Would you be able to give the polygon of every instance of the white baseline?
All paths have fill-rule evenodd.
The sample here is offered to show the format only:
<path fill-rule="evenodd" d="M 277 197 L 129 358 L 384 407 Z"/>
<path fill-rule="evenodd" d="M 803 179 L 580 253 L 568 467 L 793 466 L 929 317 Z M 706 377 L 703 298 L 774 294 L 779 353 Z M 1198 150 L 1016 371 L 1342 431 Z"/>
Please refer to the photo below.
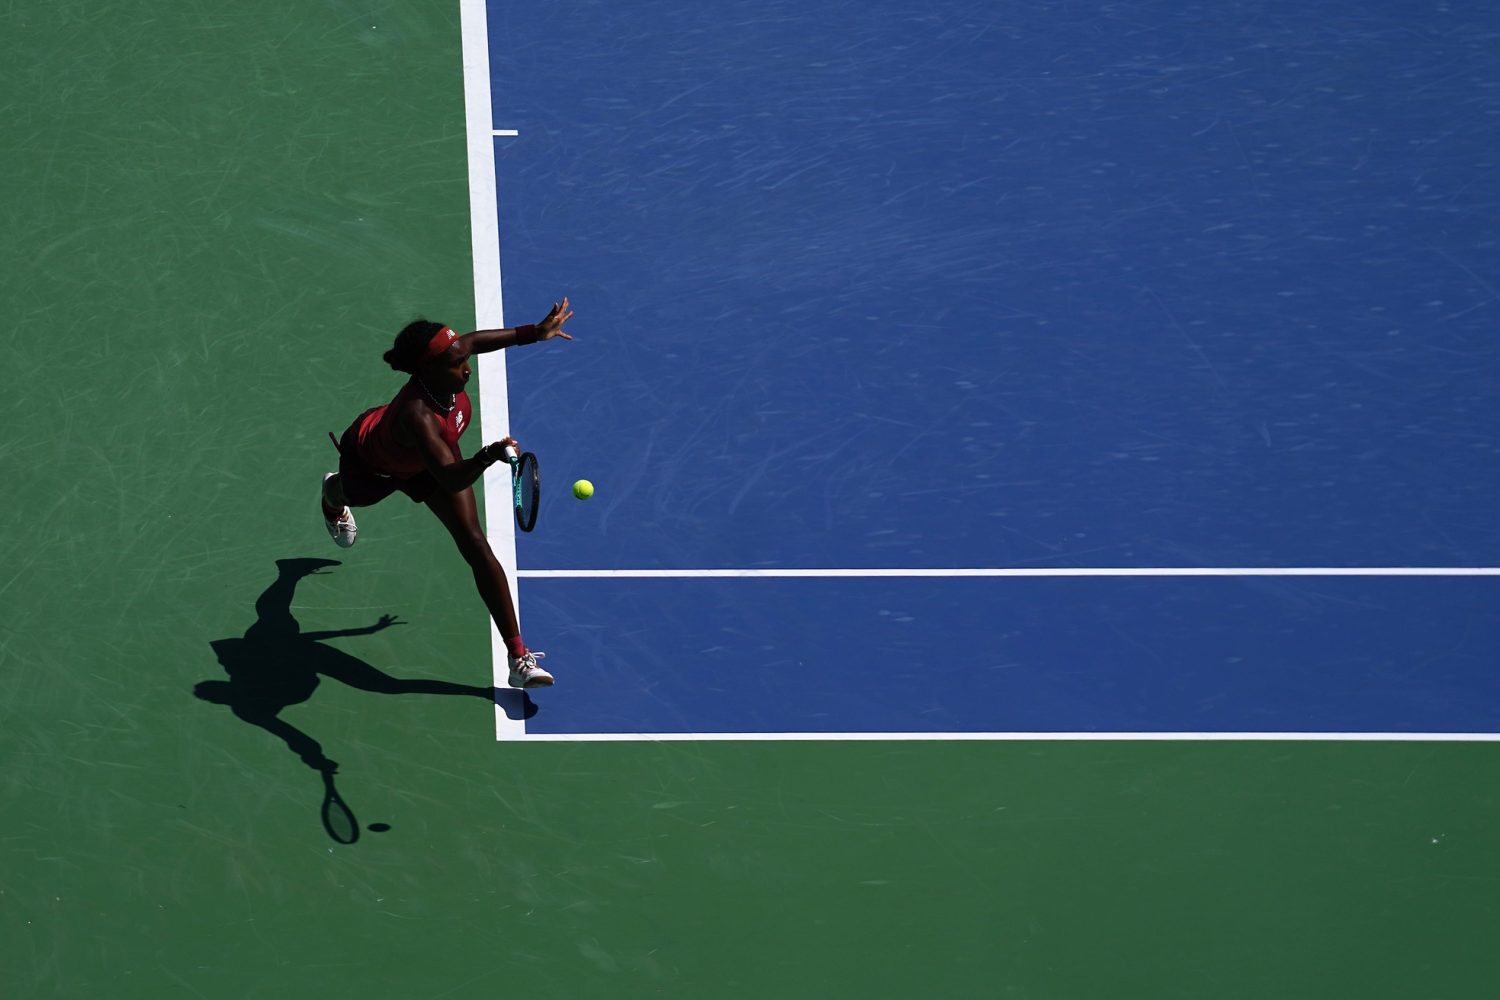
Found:
<path fill-rule="evenodd" d="M 1013 578 L 1067 577 L 1084 578 L 1124 577 L 1500 577 L 1500 567 L 1085 567 L 997 567 L 993 568 L 880 568 L 684 569 L 519 569 L 519 577 L 538 579 L 620 578 L 625 579 L 705 578 L 953 578 L 976 577 Z"/>
<path fill-rule="evenodd" d="M 529 733 L 519 737 L 528 742 L 742 742 L 782 741 L 824 742 L 845 741 L 919 742 L 1038 741 L 1075 742 L 1384 742 L 1500 742 L 1500 733 L 1244 732 L 971 732 L 949 733 L 916 732 L 872 733 L 801 732 L 751 733 L 674 733 L 545 734 Z"/>

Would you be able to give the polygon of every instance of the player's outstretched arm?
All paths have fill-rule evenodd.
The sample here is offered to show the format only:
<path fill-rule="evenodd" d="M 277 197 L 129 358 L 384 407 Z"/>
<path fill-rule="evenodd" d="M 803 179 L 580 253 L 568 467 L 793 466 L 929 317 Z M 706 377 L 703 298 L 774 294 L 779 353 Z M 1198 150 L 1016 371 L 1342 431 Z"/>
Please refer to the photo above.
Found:
<path fill-rule="evenodd" d="M 485 353 L 503 349 L 513 346 L 529 344 L 556 338 L 571 340 L 572 336 L 562 329 L 564 323 L 574 315 L 565 296 L 562 301 L 553 305 L 546 317 L 540 323 L 512 328 L 476 331 L 464 335 L 471 353 Z"/>

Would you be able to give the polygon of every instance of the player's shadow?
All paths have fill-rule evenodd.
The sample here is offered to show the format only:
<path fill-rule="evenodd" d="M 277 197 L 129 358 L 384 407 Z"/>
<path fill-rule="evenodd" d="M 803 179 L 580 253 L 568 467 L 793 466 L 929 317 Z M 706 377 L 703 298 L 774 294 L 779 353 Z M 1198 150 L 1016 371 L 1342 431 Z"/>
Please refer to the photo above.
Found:
<path fill-rule="evenodd" d="M 358 835 L 357 824 L 350 831 L 329 823 L 327 802 L 338 798 L 332 779 L 339 765 L 328 758 L 317 740 L 278 716 L 284 708 L 308 700 L 325 676 L 362 690 L 383 694 L 430 694 L 468 696 L 498 703 L 510 718 L 530 718 L 537 708 L 524 691 L 465 685 L 443 680 L 396 678 L 337 648 L 322 643 L 329 638 L 367 635 L 403 623 L 387 614 L 370 626 L 304 633 L 289 609 L 297 584 L 304 577 L 341 564 L 335 560 L 300 558 L 277 560 L 278 576 L 256 600 L 257 619 L 242 637 L 213 640 L 210 644 L 229 679 L 200 681 L 193 689 L 199 699 L 229 707 L 235 716 L 280 738 L 305 764 L 322 775 L 326 793 L 324 824 L 334 839 L 351 844 Z"/>

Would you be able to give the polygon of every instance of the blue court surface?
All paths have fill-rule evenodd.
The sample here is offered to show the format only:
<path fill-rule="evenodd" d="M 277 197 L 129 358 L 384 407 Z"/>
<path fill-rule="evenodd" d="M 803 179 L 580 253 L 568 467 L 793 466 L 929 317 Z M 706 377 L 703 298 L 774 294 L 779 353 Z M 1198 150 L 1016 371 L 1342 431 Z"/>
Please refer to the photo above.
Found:
<path fill-rule="evenodd" d="M 1495 599 L 1496 582 L 1379 580 L 1253 585 L 1234 580 L 682 580 L 525 581 L 527 630 L 540 624 L 568 682 L 537 697 L 539 711 L 527 724 L 527 733 L 1394 733 L 1500 732 L 1500 675 L 1493 669 L 1500 619 Z"/>
<path fill-rule="evenodd" d="M 1489 577 L 1245 578 L 551 578 L 525 570 L 1500 567 L 1496 519 L 1500 277 L 1500 16 L 1493 8 L 1388 2 L 1029 5 L 876 2 L 851 6 L 760 3 L 490 6 L 489 39 L 495 128 L 519 134 L 494 138 L 507 322 L 531 321 L 568 294 L 577 342 L 509 352 L 510 427 L 541 458 L 546 496 L 536 532 L 517 539 L 523 626 L 560 678 L 525 724 L 527 734 L 800 733 L 1500 733 L 1493 664 L 1500 642 L 1499 581 Z M 587 476 L 599 490 L 586 504 L 567 496 L 567 483 Z"/>

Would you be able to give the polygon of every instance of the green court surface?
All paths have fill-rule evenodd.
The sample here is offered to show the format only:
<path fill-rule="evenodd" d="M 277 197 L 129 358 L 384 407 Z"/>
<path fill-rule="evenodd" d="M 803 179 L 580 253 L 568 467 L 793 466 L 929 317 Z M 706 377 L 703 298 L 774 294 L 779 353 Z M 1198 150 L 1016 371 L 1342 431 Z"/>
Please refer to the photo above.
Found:
<path fill-rule="evenodd" d="M 281 632 L 285 656 L 308 655 L 306 633 L 366 627 L 390 613 L 401 625 L 326 641 L 389 676 L 489 685 L 488 623 L 461 560 L 428 513 L 398 498 L 364 515 L 359 547 L 336 553 L 315 513 L 315 484 L 334 456 L 325 435 L 394 389 L 379 356 L 398 326 L 419 313 L 463 326 L 473 315 L 457 5 L 384 3 L 108 5 L 20 2 L 0 12 L 5 77 L 1 273 L 10 318 L 0 545 L 0 789 L 0 997 L 27 998 L 915 997 L 1465 997 L 1494 991 L 1500 761 L 1495 744 L 1153 743 L 496 743 L 490 702 L 470 694 L 376 693 L 329 680 L 282 715 L 339 764 L 338 789 L 366 829 L 355 844 L 335 844 L 321 823 L 322 778 L 275 736 L 194 695 L 195 684 L 226 677 L 211 641 L 243 637 L 282 559 L 342 557 L 342 564 L 301 580 L 286 606 L 305 639 Z M 516 52 L 556 43 L 522 38 Z"/>

